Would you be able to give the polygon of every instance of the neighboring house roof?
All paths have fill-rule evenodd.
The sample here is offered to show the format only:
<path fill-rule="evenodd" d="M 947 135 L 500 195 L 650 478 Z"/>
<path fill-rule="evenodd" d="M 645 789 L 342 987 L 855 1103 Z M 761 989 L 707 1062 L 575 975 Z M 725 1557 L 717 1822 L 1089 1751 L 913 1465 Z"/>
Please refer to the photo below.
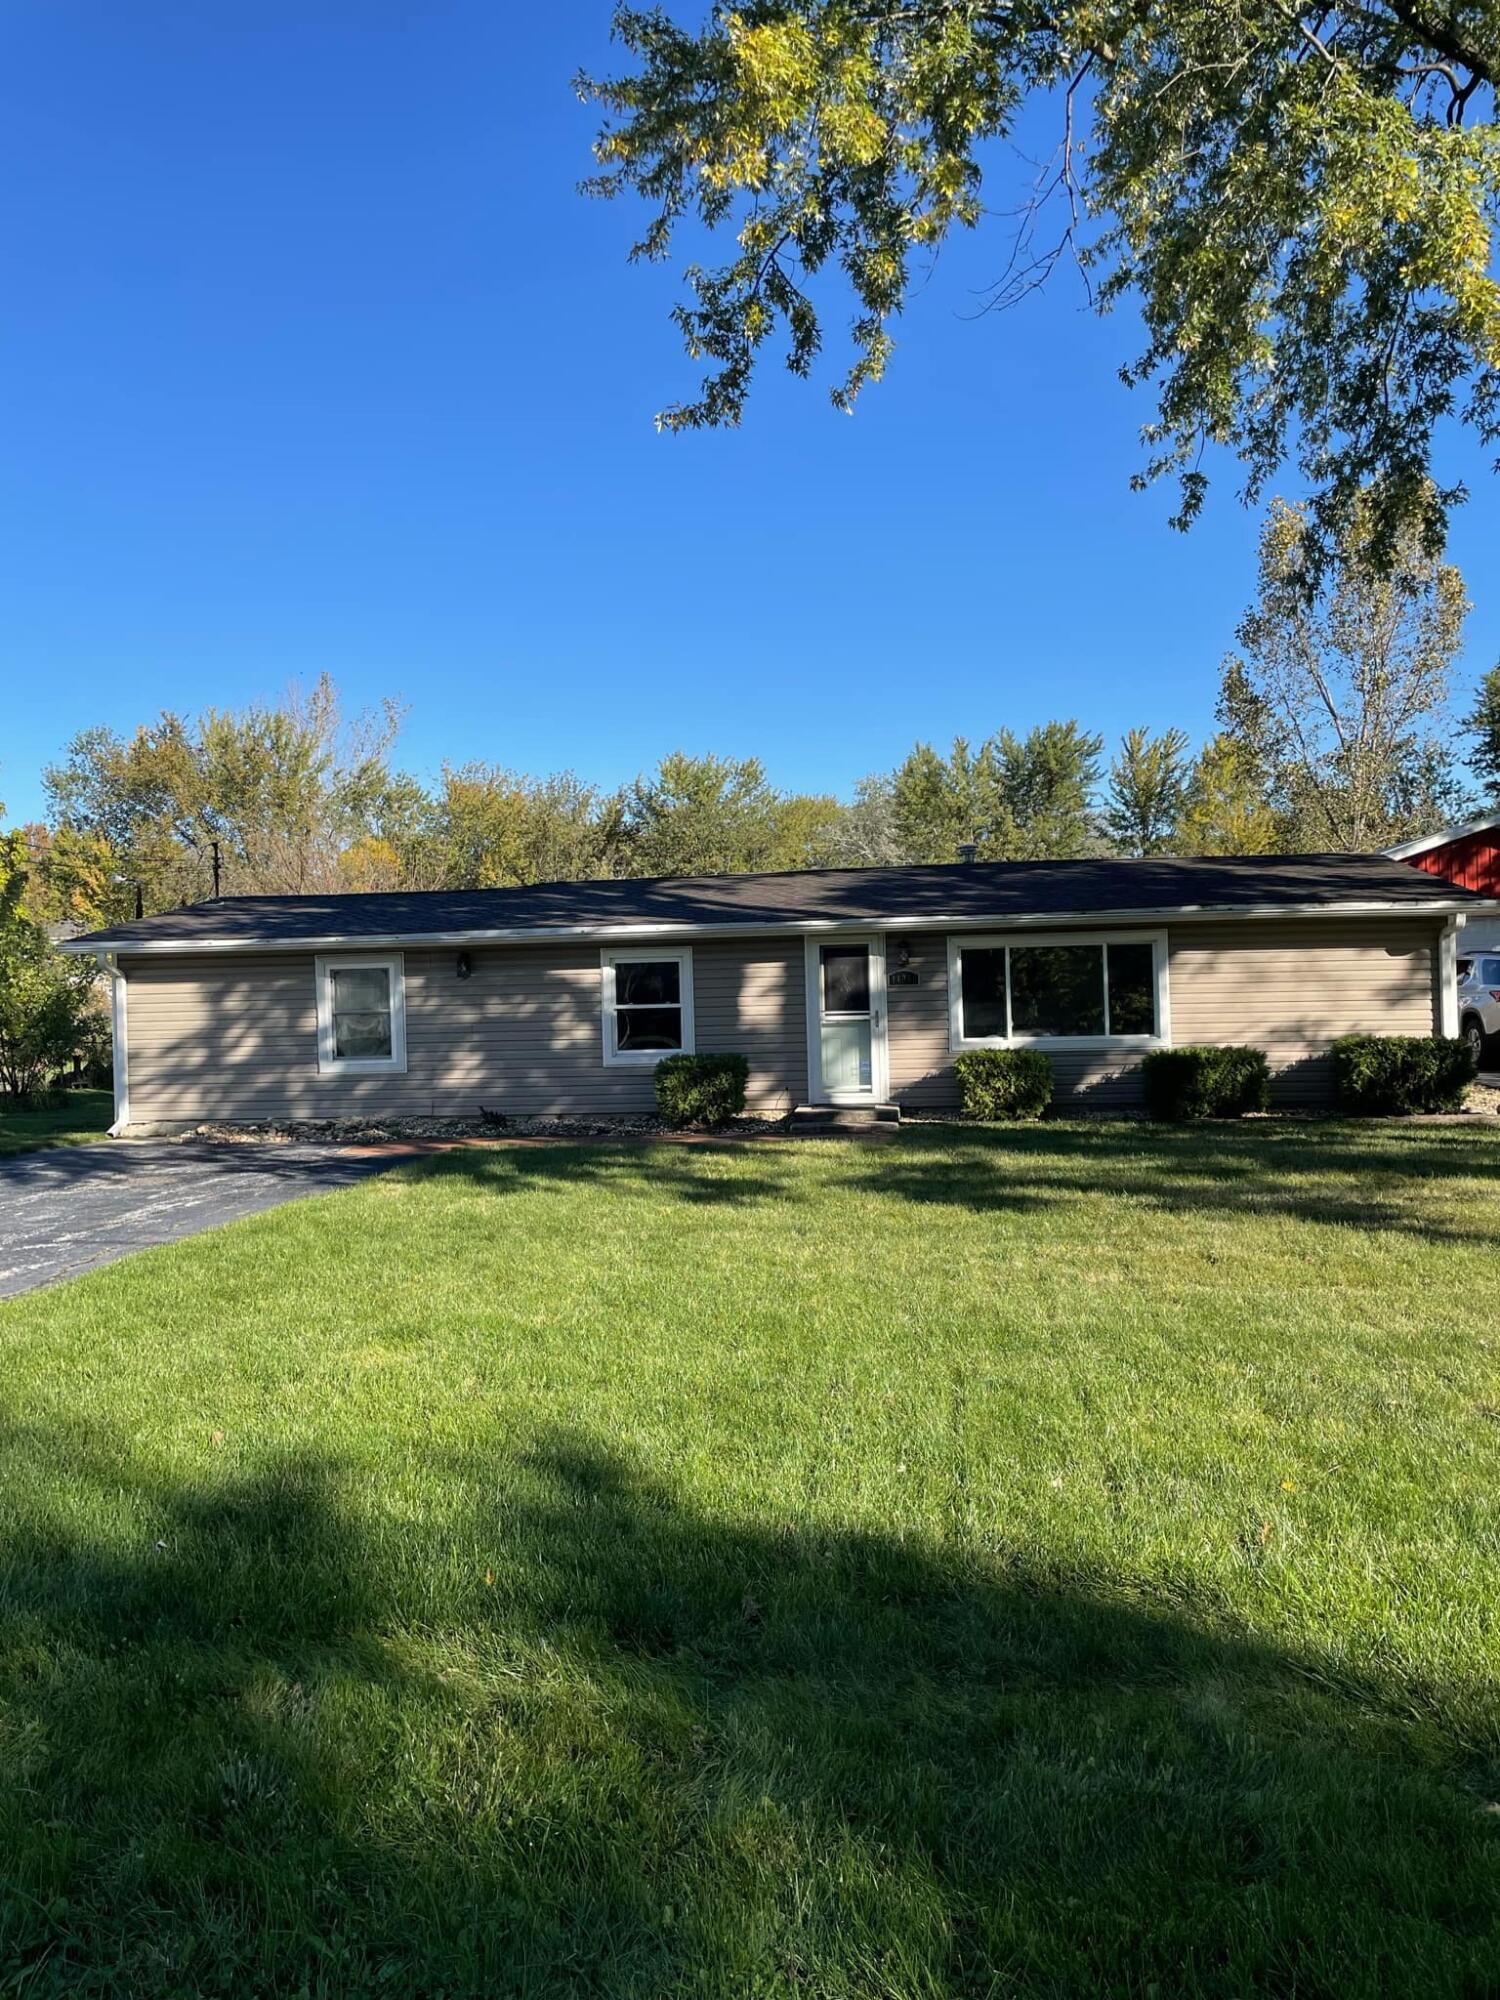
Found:
<path fill-rule="evenodd" d="M 1008 925 L 1131 918 L 1246 918 L 1318 913 L 1446 912 L 1490 905 L 1462 890 L 1436 889 L 1430 878 L 1380 856 L 1311 855 L 1188 859 L 1111 859 L 818 870 L 784 873 L 554 883 L 488 891 L 223 898 L 101 931 L 67 946 L 72 951 L 282 950 L 579 936 L 598 937 L 837 928 Z"/>
<path fill-rule="evenodd" d="M 1461 842 L 1491 831 L 1500 832 L 1500 812 L 1447 826 L 1437 832 L 1394 846 L 1384 851 L 1388 858 L 1399 861 L 1409 861 L 1443 847 Z"/>

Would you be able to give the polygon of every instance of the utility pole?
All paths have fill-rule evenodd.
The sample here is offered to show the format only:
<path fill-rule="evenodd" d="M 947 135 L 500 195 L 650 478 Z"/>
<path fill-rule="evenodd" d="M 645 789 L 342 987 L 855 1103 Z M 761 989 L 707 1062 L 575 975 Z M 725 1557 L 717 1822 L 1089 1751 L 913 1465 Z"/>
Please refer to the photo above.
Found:
<path fill-rule="evenodd" d="M 220 898 L 221 866 L 220 843 L 215 838 L 211 843 L 212 871 L 212 898 L 216 900 Z"/>
<path fill-rule="evenodd" d="M 134 914 L 137 921 L 143 918 L 143 882 L 141 878 L 132 878 L 116 873 L 109 878 L 112 885 L 132 887 L 134 902 Z"/>

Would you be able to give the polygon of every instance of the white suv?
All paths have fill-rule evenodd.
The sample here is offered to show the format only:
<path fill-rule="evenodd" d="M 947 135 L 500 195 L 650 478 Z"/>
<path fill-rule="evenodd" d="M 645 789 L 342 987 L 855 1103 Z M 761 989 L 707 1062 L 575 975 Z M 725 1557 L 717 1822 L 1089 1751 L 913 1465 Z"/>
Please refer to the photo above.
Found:
<path fill-rule="evenodd" d="M 1460 956 L 1457 961 L 1458 995 L 1460 1034 L 1473 1048 L 1477 1064 L 1483 1065 L 1490 1053 L 1500 1047 L 1500 951 L 1483 950 Z"/>

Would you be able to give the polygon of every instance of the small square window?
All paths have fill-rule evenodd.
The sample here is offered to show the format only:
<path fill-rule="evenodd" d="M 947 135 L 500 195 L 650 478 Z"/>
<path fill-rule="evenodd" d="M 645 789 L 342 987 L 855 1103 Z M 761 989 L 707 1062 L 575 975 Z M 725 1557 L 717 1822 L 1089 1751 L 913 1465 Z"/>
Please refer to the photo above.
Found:
<path fill-rule="evenodd" d="M 601 960 L 604 1045 L 604 1059 L 607 1065 L 654 1065 L 663 1055 L 693 1051 L 691 957 L 687 950 L 676 952 L 605 952 Z"/>
<path fill-rule="evenodd" d="M 400 1073 L 406 1070 L 403 960 L 399 956 L 320 958 L 315 963 L 319 1068 L 324 1073 Z"/>
<path fill-rule="evenodd" d="M 383 966 L 353 967 L 332 967 L 328 971 L 334 1059 L 338 1060 L 388 1060 L 392 1054 L 391 982 L 389 969 Z"/>

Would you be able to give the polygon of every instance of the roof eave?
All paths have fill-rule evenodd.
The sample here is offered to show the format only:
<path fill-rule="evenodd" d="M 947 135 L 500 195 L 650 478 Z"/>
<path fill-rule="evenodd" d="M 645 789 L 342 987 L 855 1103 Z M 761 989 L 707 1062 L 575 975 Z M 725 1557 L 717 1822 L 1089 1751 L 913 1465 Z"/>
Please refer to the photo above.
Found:
<path fill-rule="evenodd" d="M 1385 858 L 1398 861 L 1406 861 L 1444 846 L 1457 843 L 1479 834 L 1491 831 L 1500 832 L 1500 814 L 1493 814 L 1447 827 L 1434 834 L 1422 836 L 1383 850 Z"/>
<path fill-rule="evenodd" d="M 1180 923 L 1296 919 L 1500 914 L 1500 902 L 1468 895 L 1461 898 L 1368 899 L 1246 906 L 1186 905 L 975 915 L 945 913 L 727 923 L 652 923 L 560 925 L 354 935 L 333 933 L 304 937 L 130 939 L 106 932 L 67 941 L 58 948 L 69 955 L 166 955 L 323 952 L 330 951 L 458 948 L 487 945 L 599 942 L 768 935 L 818 935 L 833 932 L 936 930 L 999 930 L 1117 924 L 1131 922 Z"/>

